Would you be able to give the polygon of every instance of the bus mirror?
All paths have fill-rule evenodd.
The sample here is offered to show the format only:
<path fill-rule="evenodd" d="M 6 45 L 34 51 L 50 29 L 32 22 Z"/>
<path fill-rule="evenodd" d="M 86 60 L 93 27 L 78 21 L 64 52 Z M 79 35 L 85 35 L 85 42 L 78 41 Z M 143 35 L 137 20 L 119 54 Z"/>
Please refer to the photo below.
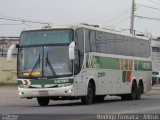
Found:
<path fill-rule="evenodd" d="M 69 46 L 69 58 L 70 60 L 74 60 L 75 58 L 75 42 L 71 42 Z"/>
<path fill-rule="evenodd" d="M 12 59 L 12 53 L 15 48 L 16 48 L 16 44 L 14 44 L 10 46 L 7 52 L 7 60 L 9 63 Z"/>

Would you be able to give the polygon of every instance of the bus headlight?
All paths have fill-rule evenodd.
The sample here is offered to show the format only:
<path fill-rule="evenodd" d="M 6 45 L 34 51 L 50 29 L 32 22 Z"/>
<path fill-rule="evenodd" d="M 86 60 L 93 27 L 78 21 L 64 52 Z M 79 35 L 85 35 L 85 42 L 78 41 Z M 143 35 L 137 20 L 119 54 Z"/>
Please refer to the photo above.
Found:
<path fill-rule="evenodd" d="M 19 94 L 20 96 L 24 94 L 24 92 L 19 92 Z"/>
<path fill-rule="evenodd" d="M 72 91 L 74 90 L 70 89 L 66 91 L 63 92 L 70 94 L 74 92 Z"/>
<path fill-rule="evenodd" d="M 69 91 L 68 89 L 68 93 L 72 93 L 74 91 L 70 89 Z"/>

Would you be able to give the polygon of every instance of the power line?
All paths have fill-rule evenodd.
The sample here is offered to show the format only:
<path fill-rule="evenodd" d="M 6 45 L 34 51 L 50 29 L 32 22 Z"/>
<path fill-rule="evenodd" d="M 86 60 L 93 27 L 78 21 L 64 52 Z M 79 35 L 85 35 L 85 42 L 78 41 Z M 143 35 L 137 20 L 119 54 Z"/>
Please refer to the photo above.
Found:
<path fill-rule="evenodd" d="M 46 24 L 50 24 L 48 23 L 39 21 L 29 20 L 18 18 L 11 17 L 2 15 L 0 15 L 1 16 L 0 19 L 2 20 L 13 21 L 25 23 L 25 22 L 29 23 L 33 23 Z"/>
<path fill-rule="evenodd" d="M 0 24 L 1 25 L 10 25 L 8 26 L 13 25 L 23 25 L 21 24 Z"/>
<path fill-rule="evenodd" d="M 135 16 L 143 19 L 147 19 L 159 21 L 160 19 L 160 18 L 154 18 L 142 16 L 135 15 Z"/>
<path fill-rule="evenodd" d="M 144 5 L 138 4 L 137 5 L 148 8 L 158 10 L 160 10 L 160 8 L 157 8 Z"/>
<path fill-rule="evenodd" d="M 142 19 L 140 18 L 136 20 L 134 24 L 134 25 L 138 25 L 136 24 Z"/>
<path fill-rule="evenodd" d="M 128 12 L 129 9 L 126 10 L 122 13 L 112 19 L 108 21 L 107 20 L 107 24 L 111 24 L 110 23 L 124 15 L 127 11 Z"/>
<path fill-rule="evenodd" d="M 147 0 L 158 5 L 160 5 L 160 3 L 158 3 L 152 0 Z"/>
<path fill-rule="evenodd" d="M 121 22 L 121 25 L 123 20 L 123 23 L 127 21 L 130 17 L 129 15 L 128 17 L 126 17 L 123 19 L 111 24 L 110 26 L 118 26 Z"/>
<path fill-rule="evenodd" d="M 25 23 L 21 23 L 27 26 L 32 26 L 30 25 Z"/>
<path fill-rule="evenodd" d="M 146 34 L 145 33 L 141 31 L 136 30 L 134 31 L 142 34 Z"/>
<path fill-rule="evenodd" d="M 20 18 L 13 17 L 2 15 L 0 14 L 1 17 L 7 18 L 18 19 L 22 19 Z"/>
<path fill-rule="evenodd" d="M 20 20 L 16 19 L 6 18 L 0 17 L 1 20 L 5 20 L 12 21 L 23 22 L 34 23 L 45 24 L 49 24 L 47 23 L 40 22 L 38 21 L 34 21 L 24 20 Z"/>

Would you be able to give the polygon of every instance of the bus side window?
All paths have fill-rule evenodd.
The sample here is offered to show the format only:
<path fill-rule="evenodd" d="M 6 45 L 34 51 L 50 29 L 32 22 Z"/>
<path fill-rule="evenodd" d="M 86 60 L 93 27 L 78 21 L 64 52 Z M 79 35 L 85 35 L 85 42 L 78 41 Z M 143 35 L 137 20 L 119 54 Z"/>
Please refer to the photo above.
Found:
<path fill-rule="evenodd" d="M 90 43 L 90 38 L 89 40 L 90 36 L 90 31 L 86 29 L 85 30 L 85 53 L 86 53 L 90 52 L 90 48 L 91 44 Z"/>
<path fill-rule="evenodd" d="M 133 44 L 134 56 L 137 57 L 142 57 L 142 53 L 143 54 L 141 50 L 141 47 L 143 49 L 139 40 L 134 40 L 133 38 Z"/>
<path fill-rule="evenodd" d="M 111 54 L 115 54 L 115 46 L 117 43 L 115 42 L 118 42 L 114 40 L 114 35 L 113 34 L 109 34 L 107 35 L 106 36 L 106 45 L 105 43 L 106 49 L 106 53 Z"/>
<path fill-rule="evenodd" d="M 116 54 L 120 55 L 124 55 L 124 41 L 123 36 L 119 35 L 118 34 L 115 38 L 116 41 L 114 42 L 117 43 L 116 46 L 117 50 L 116 48 Z"/>
<path fill-rule="evenodd" d="M 77 49 L 79 52 L 80 53 L 76 55 L 80 55 L 77 57 L 79 57 L 80 63 L 80 68 L 82 66 L 84 57 L 84 37 L 83 28 L 79 28 L 77 29 L 76 29 L 75 33 L 76 31 L 75 35 L 76 33 L 76 39 L 75 37 L 76 41 L 76 45 Z"/>
<path fill-rule="evenodd" d="M 145 40 L 143 40 L 144 48 L 144 56 L 145 58 L 149 57 L 151 53 L 150 49 L 148 49 L 149 47 L 149 41 Z"/>
<path fill-rule="evenodd" d="M 90 42 L 90 51 L 92 52 L 96 52 L 96 42 L 95 35 L 95 31 L 91 31 L 90 34 L 89 38 Z"/>
<path fill-rule="evenodd" d="M 74 62 L 75 66 L 74 70 L 75 68 L 75 74 L 78 74 L 80 71 L 80 61 L 79 57 L 80 55 L 80 51 L 76 49 L 75 52 L 75 64 Z"/>
<path fill-rule="evenodd" d="M 124 55 L 129 56 L 133 56 L 133 40 L 128 37 L 124 37 Z"/>

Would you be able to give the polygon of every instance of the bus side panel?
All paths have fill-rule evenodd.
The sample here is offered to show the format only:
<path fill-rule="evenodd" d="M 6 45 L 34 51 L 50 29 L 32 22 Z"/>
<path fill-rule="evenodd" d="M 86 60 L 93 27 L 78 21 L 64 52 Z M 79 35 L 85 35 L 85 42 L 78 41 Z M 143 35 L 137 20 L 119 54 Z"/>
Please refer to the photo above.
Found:
<path fill-rule="evenodd" d="M 74 95 L 77 96 L 83 96 L 87 95 L 87 91 L 88 85 L 89 80 L 93 79 L 94 80 L 98 79 L 97 78 L 97 76 L 96 69 L 82 69 L 80 73 L 79 74 L 75 76 L 74 87 Z M 98 83 L 95 83 L 96 85 L 97 88 Z M 96 87 L 95 89 L 97 89 Z"/>
<path fill-rule="evenodd" d="M 99 56 L 95 55 L 97 56 L 92 56 L 93 61 L 90 62 L 92 63 L 89 67 L 91 68 L 86 70 L 88 76 L 95 76 L 94 78 L 96 85 L 96 95 L 118 94 L 127 94 L 131 93 L 132 83 L 133 80 L 136 80 L 138 86 L 139 79 L 143 81 L 144 92 L 146 92 L 150 90 L 151 86 L 151 64 L 149 61 L 139 60 L 135 60 L 132 58 L 125 59 L 123 58 L 105 57 Z M 93 70 L 96 72 L 91 72 Z"/>

